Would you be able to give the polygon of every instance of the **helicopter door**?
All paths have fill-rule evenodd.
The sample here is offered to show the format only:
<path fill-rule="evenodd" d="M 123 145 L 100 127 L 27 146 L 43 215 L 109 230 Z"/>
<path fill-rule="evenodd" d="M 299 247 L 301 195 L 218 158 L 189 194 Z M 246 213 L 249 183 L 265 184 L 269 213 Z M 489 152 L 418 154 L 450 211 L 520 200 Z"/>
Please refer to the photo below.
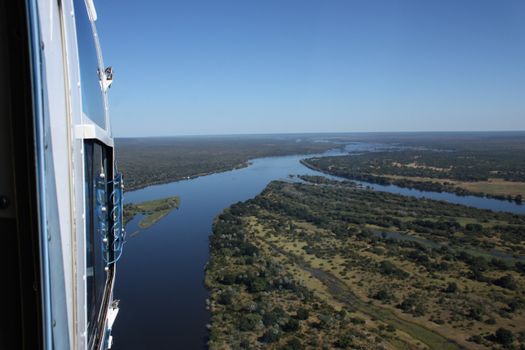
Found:
<path fill-rule="evenodd" d="M 109 299 L 106 290 L 110 290 L 113 269 L 107 262 L 112 258 L 110 249 L 112 236 L 110 233 L 111 227 L 110 213 L 111 209 L 111 187 L 108 179 L 112 179 L 111 150 L 106 146 L 94 140 L 86 140 L 84 144 L 85 163 L 86 223 L 86 286 L 89 344 L 95 342 L 103 331 L 105 316 L 105 309 Z"/>

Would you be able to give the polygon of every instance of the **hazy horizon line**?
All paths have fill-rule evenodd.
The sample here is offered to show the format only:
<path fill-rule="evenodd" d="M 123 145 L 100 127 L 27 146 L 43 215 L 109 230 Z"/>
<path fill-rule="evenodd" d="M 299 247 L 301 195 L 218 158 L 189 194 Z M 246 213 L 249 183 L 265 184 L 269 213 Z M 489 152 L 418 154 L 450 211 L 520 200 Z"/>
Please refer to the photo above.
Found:
<path fill-rule="evenodd" d="M 280 132 L 258 133 L 230 133 L 208 134 L 185 134 L 163 135 L 135 136 L 114 136 L 115 139 L 136 138 L 162 138 L 185 137 L 222 137 L 245 136 L 257 136 L 302 135 L 344 135 L 367 134 L 458 134 L 462 133 L 477 134 L 504 133 L 510 134 L 515 133 L 513 134 L 525 133 L 525 129 L 521 130 L 446 130 L 432 131 L 428 130 L 412 131 L 335 131 L 311 132 L 313 131 L 305 132 Z"/>

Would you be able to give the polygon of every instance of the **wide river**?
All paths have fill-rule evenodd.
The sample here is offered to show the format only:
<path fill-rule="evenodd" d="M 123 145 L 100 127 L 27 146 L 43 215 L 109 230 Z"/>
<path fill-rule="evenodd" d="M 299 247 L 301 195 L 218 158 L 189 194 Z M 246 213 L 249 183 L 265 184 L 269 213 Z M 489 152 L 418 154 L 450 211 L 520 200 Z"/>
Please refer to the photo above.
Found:
<path fill-rule="evenodd" d="M 207 325 L 210 316 L 204 305 L 208 294 L 203 284 L 205 265 L 208 259 L 208 241 L 214 217 L 232 204 L 255 197 L 273 180 L 287 179 L 290 174 L 324 175 L 299 164 L 301 159 L 312 156 L 297 155 L 256 159 L 246 168 L 161 185 L 157 185 L 126 193 L 126 202 L 139 202 L 177 195 L 181 197 L 181 206 L 151 227 L 128 239 L 123 256 L 118 263 L 115 290 L 115 297 L 121 300 L 120 311 L 113 329 L 114 349 L 120 350 L 139 349 L 176 349 L 189 350 L 206 348 Z M 377 190 L 441 200 L 488 209 L 525 214 L 525 206 L 505 201 L 468 196 L 462 197 L 453 194 L 428 192 L 400 188 L 395 186 L 383 186 L 364 183 Z M 324 155 L 337 155 L 376 149 L 383 146 L 371 144 L 349 144 L 345 150 L 327 151 Z M 136 217 L 127 226 L 128 234 L 137 231 L 140 217 Z"/>

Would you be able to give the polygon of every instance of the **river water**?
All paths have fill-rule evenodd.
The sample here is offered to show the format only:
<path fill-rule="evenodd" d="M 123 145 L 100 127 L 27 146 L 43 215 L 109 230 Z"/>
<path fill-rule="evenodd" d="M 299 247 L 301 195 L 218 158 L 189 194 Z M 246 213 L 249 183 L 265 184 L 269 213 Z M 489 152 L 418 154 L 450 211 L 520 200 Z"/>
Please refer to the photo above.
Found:
<path fill-rule="evenodd" d="M 208 238 L 214 217 L 232 204 L 255 197 L 273 180 L 287 180 L 291 174 L 324 175 L 300 164 L 300 160 L 311 156 L 298 155 L 254 159 L 249 167 L 161 185 L 157 185 L 126 193 L 126 202 L 139 202 L 177 195 L 181 198 L 181 206 L 151 227 L 128 239 L 124 253 L 117 266 L 115 297 L 121 300 L 120 311 L 113 329 L 114 349 L 120 350 L 139 349 L 206 349 L 206 325 L 209 321 L 209 313 L 205 308 L 205 300 L 209 296 L 203 284 L 205 265 L 208 259 Z M 396 187 L 362 183 L 381 191 L 441 200 L 488 209 L 525 214 L 525 206 L 499 200 L 467 196 L 463 197 L 448 193 L 438 193 L 413 190 Z M 380 149 L 385 146 L 374 144 L 357 143 L 348 145 L 345 149 L 332 150 L 322 155 L 329 156 Z M 128 234 L 138 230 L 139 215 L 127 225 Z"/>

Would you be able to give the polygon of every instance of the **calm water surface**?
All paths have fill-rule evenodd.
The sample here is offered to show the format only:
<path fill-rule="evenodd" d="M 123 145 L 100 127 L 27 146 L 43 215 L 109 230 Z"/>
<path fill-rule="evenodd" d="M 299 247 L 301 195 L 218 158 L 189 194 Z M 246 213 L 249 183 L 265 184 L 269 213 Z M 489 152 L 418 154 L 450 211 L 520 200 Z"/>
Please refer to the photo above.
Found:
<path fill-rule="evenodd" d="M 127 202 L 139 202 L 177 195 L 181 197 L 181 206 L 153 226 L 128 239 L 123 256 L 119 262 L 114 295 L 121 300 L 121 308 L 113 329 L 114 349 L 120 350 L 137 349 L 181 349 L 186 350 L 206 348 L 206 325 L 209 321 L 209 314 L 205 307 L 205 300 L 209 296 L 203 284 L 205 265 L 208 259 L 208 238 L 214 217 L 232 204 L 252 198 L 262 191 L 271 180 L 287 179 L 290 174 L 323 175 L 301 165 L 299 161 L 307 156 L 303 155 L 255 159 L 247 168 L 161 185 L 152 186 L 125 194 Z M 437 193 L 362 183 L 378 190 L 407 195 L 430 198 L 483 208 L 525 214 L 525 207 L 508 202 L 475 197 L 461 197 L 447 193 Z M 372 144 L 352 144 L 346 147 L 346 151 L 336 150 L 328 152 L 323 155 L 335 155 L 377 149 L 384 146 Z M 137 217 L 127 225 L 128 233 L 136 231 L 141 217 Z"/>

